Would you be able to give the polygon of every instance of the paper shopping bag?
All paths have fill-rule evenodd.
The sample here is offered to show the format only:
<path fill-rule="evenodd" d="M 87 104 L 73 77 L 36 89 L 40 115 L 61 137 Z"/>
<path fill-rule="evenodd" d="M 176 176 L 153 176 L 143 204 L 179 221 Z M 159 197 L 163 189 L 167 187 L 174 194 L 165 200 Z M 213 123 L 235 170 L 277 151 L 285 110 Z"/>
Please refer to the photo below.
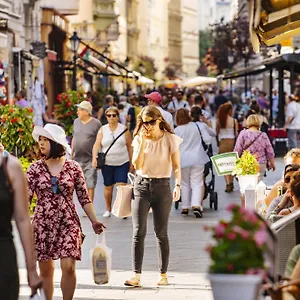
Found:
<path fill-rule="evenodd" d="M 130 183 L 131 184 L 122 185 L 117 187 L 117 193 L 115 201 L 112 210 L 112 214 L 119 218 L 124 218 L 130 216 L 131 216 L 131 204 L 132 198 L 133 182 L 130 176 L 135 176 L 129 173 L 128 176 Z"/>

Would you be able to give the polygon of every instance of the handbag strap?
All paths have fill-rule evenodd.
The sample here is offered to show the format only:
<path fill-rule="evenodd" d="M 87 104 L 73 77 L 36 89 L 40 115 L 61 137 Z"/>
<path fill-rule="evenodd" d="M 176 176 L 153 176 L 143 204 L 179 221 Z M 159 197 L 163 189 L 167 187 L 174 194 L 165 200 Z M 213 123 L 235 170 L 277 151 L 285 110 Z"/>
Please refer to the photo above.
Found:
<path fill-rule="evenodd" d="M 201 131 L 197 123 L 195 121 L 195 124 L 197 128 L 200 135 L 201 141 L 201 143 L 203 147 L 205 152 L 207 151 L 205 148 L 205 144 L 207 146 L 204 141 L 202 136 Z"/>
<path fill-rule="evenodd" d="M 128 128 L 126 128 L 122 133 L 117 136 L 109 147 L 104 154 L 104 156 L 106 156 L 112 147 L 120 137 L 128 131 Z"/>
<path fill-rule="evenodd" d="M 242 151 L 246 151 L 249 147 L 255 143 L 255 141 L 257 141 L 262 134 L 264 132 L 259 132 L 261 133 L 257 136 L 258 137 L 253 139 L 255 140 L 251 141 L 252 142 L 248 144 L 246 148 L 245 146 L 245 149 Z"/>

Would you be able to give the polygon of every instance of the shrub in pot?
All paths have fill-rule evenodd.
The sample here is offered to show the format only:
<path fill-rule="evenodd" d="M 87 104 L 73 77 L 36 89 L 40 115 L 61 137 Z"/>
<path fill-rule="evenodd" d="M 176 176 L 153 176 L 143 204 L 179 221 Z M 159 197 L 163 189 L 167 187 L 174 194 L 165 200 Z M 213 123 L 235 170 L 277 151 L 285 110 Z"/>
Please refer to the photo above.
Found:
<path fill-rule="evenodd" d="M 78 104 L 83 101 L 86 100 L 83 93 L 82 92 L 74 91 L 69 91 L 58 95 L 57 100 L 58 103 L 54 106 L 54 113 L 57 120 L 61 122 L 64 126 L 65 131 L 67 136 L 72 136 L 73 130 L 73 123 L 74 121 L 77 117 L 77 107 L 74 105 Z"/>
<path fill-rule="evenodd" d="M 211 259 L 211 263 L 209 271 L 209 276 L 211 283 L 215 300 L 256 300 L 258 297 L 260 285 L 267 269 L 264 260 L 264 252 L 267 247 L 268 230 L 265 222 L 258 217 L 254 211 L 243 208 L 233 203 L 226 209 L 233 214 L 230 221 L 221 220 L 216 226 L 205 228 L 212 232 L 214 244 L 207 247 Z"/>
<path fill-rule="evenodd" d="M 241 193 L 244 194 L 245 190 L 249 184 L 250 185 L 251 185 L 255 188 L 258 182 L 258 179 L 260 167 L 256 155 L 252 155 L 249 151 L 246 150 L 236 162 L 236 165 L 234 170 L 231 175 L 236 175 L 239 181 L 240 189 Z"/>

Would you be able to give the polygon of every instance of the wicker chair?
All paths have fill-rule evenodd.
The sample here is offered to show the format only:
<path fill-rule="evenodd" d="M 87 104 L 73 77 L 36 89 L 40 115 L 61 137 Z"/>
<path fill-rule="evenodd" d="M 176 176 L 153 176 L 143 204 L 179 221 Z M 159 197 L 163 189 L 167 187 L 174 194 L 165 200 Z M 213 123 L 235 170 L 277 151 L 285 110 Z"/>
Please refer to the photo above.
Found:
<path fill-rule="evenodd" d="M 286 216 L 276 216 L 274 222 L 270 227 L 277 237 L 276 257 L 276 261 L 275 266 L 276 267 L 275 274 L 279 274 L 282 276 L 284 275 L 287 261 L 291 251 L 295 245 L 300 244 L 300 210 L 298 210 Z"/>

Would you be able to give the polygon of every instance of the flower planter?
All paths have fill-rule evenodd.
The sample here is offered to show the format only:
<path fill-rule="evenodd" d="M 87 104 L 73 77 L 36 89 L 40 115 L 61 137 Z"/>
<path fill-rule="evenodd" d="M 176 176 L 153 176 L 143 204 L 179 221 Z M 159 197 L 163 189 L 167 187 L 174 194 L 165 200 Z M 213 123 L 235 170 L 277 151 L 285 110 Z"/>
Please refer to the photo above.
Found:
<path fill-rule="evenodd" d="M 250 275 L 228 274 L 209 274 L 208 277 L 211 283 L 214 299 L 215 300 L 257 300 L 259 296 L 259 292 L 262 281 L 262 276 L 258 275 Z"/>
<path fill-rule="evenodd" d="M 237 176 L 240 188 L 240 190 L 241 194 L 245 194 L 245 191 L 248 186 L 252 186 L 254 190 L 255 189 L 257 184 L 258 184 L 258 180 L 259 174 L 255 174 L 257 175 L 241 175 Z"/>

